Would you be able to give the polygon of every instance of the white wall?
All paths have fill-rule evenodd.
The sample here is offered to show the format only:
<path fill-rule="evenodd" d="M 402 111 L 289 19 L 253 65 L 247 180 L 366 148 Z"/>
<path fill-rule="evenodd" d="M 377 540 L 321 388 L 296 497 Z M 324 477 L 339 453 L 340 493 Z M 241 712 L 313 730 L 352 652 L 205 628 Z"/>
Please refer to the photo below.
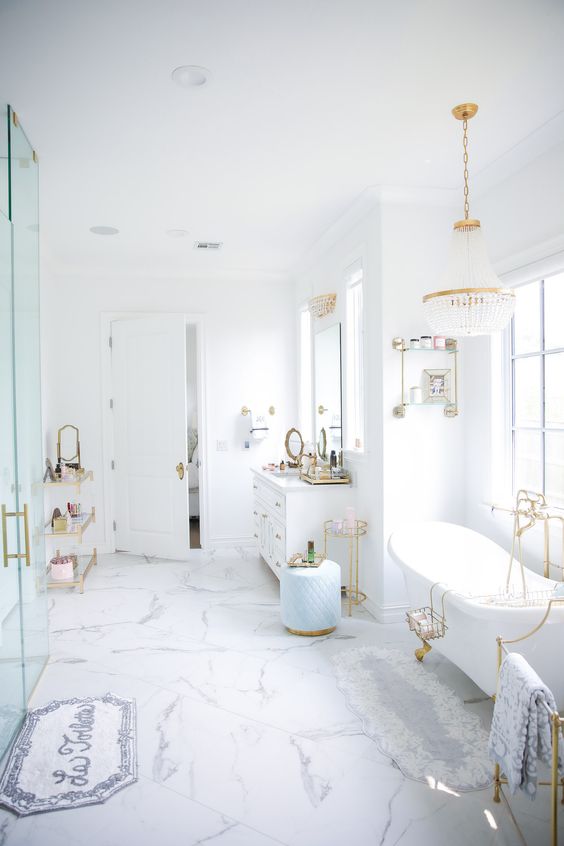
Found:
<path fill-rule="evenodd" d="M 208 280 L 113 278 L 87 274 L 63 274 L 44 268 L 42 279 L 42 350 L 43 410 L 46 456 L 55 457 L 56 429 L 69 421 L 80 427 L 83 464 L 95 472 L 95 499 L 98 520 L 84 540 L 95 541 L 103 551 L 112 541 L 104 520 L 104 479 L 111 457 L 102 453 L 102 312 L 179 312 L 204 315 L 205 383 L 208 455 L 203 468 L 208 480 L 208 534 L 211 545 L 247 541 L 252 538 L 251 480 L 248 467 L 281 458 L 285 432 L 296 420 L 295 357 L 295 329 L 293 291 L 284 281 L 263 280 L 212 281 Z M 242 451 L 243 440 L 249 437 L 249 419 L 239 413 L 243 404 L 253 408 L 276 406 L 269 437 L 263 443 L 252 443 L 250 451 Z M 218 439 L 228 441 L 228 452 L 215 451 Z M 86 502 L 86 487 L 81 498 Z"/>
<path fill-rule="evenodd" d="M 406 598 L 400 572 L 387 553 L 387 541 L 392 530 L 407 519 L 441 519 L 462 522 L 464 517 L 463 462 L 463 419 L 446 419 L 439 408 L 411 409 L 404 420 L 393 418 L 392 409 L 400 400 L 400 355 L 392 349 L 392 338 L 398 335 L 409 337 L 429 332 L 422 314 L 421 296 L 433 288 L 445 261 L 454 212 L 450 209 L 451 192 L 424 197 L 418 195 L 400 196 L 399 192 L 371 192 L 321 239 L 297 273 L 297 302 L 301 302 L 313 294 L 337 291 L 337 312 L 317 324 L 320 329 L 335 320 L 345 324 L 344 270 L 355 260 L 361 257 L 364 269 L 365 317 L 366 454 L 362 456 L 347 454 L 347 462 L 353 471 L 354 485 L 352 493 L 359 517 L 369 520 L 368 534 L 361 543 L 362 588 L 369 596 L 368 606 L 380 620 L 401 619 Z M 412 379 L 419 381 L 423 367 L 449 367 L 447 355 L 424 354 L 408 359 Z"/>
<path fill-rule="evenodd" d="M 513 284 L 564 268 L 564 192 L 560 189 L 564 182 L 564 145 L 558 145 L 489 191 L 478 196 L 473 204 L 473 212 L 481 221 L 490 256 L 496 269 L 508 283 Z M 502 367 L 503 343 L 507 344 L 507 337 L 473 338 L 466 343 L 468 351 L 463 362 L 465 383 L 466 501 L 466 525 L 487 535 L 509 549 L 512 535 L 512 521 L 510 516 L 500 511 L 492 513 L 489 504 L 506 496 L 505 504 L 510 505 L 509 492 L 501 490 L 491 469 L 505 461 L 501 452 L 507 445 L 509 437 L 509 424 L 504 414 L 509 389 L 507 372 Z M 528 563 L 540 571 L 542 559 L 542 528 L 537 526 L 526 539 L 524 550 Z"/>

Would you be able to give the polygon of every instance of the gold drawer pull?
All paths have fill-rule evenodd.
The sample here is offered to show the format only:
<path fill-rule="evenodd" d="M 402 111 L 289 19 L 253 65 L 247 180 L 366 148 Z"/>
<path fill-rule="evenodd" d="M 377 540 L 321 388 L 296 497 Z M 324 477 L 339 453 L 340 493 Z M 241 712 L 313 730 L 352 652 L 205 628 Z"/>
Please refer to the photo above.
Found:
<path fill-rule="evenodd" d="M 258 486 L 255 484 L 253 484 L 253 489 L 256 490 L 258 489 Z"/>
<path fill-rule="evenodd" d="M 275 539 L 281 540 L 281 535 L 277 533 L 276 533 L 275 537 L 277 538 Z"/>
<path fill-rule="evenodd" d="M 275 562 L 275 566 L 279 568 L 281 567 L 281 564 L 279 562 Z"/>
<path fill-rule="evenodd" d="M 267 518 L 268 515 L 265 513 L 263 513 L 262 516 L 263 518 Z"/>
<path fill-rule="evenodd" d="M 278 501 L 276 501 L 276 507 L 280 507 L 279 508 L 281 507 L 281 503 Z"/>
<path fill-rule="evenodd" d="M 257 533 L 254 533 L 254 538 L 258 539 L 258 537 Z"/>
<path fill-rule="evenodd" d="M 255 510 L 254 512 L 253 510 L 253 515 L 256 516 L 258 516 L 258 512 Z"/>

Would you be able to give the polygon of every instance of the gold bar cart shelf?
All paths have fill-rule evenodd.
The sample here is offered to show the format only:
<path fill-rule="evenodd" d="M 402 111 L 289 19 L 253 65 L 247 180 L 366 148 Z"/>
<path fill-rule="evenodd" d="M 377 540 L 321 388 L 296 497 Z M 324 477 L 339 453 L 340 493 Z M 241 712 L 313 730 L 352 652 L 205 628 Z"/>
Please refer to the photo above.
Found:
<path fill-rule="evenodd" d="M 329 538 L 336 538 L 348 540 L 349 546 L 349 583 L 345 590 L 345 594 L 348 599 L 348 616 L 352 616 L 352 605 L 359 605 L 366 600 L 367 597 L 365 593 L 359 590 L 359 538 L 367 533 L 367 522 L 362 520 L 355 520 L 353 526 L 349 526 L 343 525 L 342 530 L 338 531 L 333 529 L 333 520 L 324 521 L 324 554 L 327 555 L 327 546 Z M 353 580 L 353 570 L 354 572 L 354 583 Z"/>

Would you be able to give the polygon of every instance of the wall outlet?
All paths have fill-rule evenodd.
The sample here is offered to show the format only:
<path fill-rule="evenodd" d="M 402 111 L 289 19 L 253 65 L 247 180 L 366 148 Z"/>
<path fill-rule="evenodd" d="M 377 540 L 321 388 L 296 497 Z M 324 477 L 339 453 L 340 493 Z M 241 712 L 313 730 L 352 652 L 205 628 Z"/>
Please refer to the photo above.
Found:
<path fill-rule="evenodd" d="M 243 450 L 247 450 L 250 449 L 250 441 L 246 440 L 243 443 Z"/>
<path fill-rule="evenodd" d="M 216 443 L 216 451 L 228 451 L 228 442 L 225 440 L 217 440 Z"/>

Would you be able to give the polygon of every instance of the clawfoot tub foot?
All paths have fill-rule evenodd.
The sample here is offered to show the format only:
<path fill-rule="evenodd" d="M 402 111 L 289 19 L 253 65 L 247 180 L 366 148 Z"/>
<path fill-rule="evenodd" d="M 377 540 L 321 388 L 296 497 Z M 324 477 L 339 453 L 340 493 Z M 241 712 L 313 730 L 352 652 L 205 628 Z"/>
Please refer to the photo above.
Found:
<path fill-rule="evenodd" d="M 496 764 L 494 774 L 494 790 L 493 801 L 499 804 L 501 800 L 500 793 L 501 780 L 500 779 L 501 773 L 499 764 Z"/>
<path fill-rule="evenodd" d="M 416 649 L 414 654 L 418 661 L 422 662 L 426 654 L 431 651 L 432 647 L 426 640 L 422 640 L 422 646 Z"/>

